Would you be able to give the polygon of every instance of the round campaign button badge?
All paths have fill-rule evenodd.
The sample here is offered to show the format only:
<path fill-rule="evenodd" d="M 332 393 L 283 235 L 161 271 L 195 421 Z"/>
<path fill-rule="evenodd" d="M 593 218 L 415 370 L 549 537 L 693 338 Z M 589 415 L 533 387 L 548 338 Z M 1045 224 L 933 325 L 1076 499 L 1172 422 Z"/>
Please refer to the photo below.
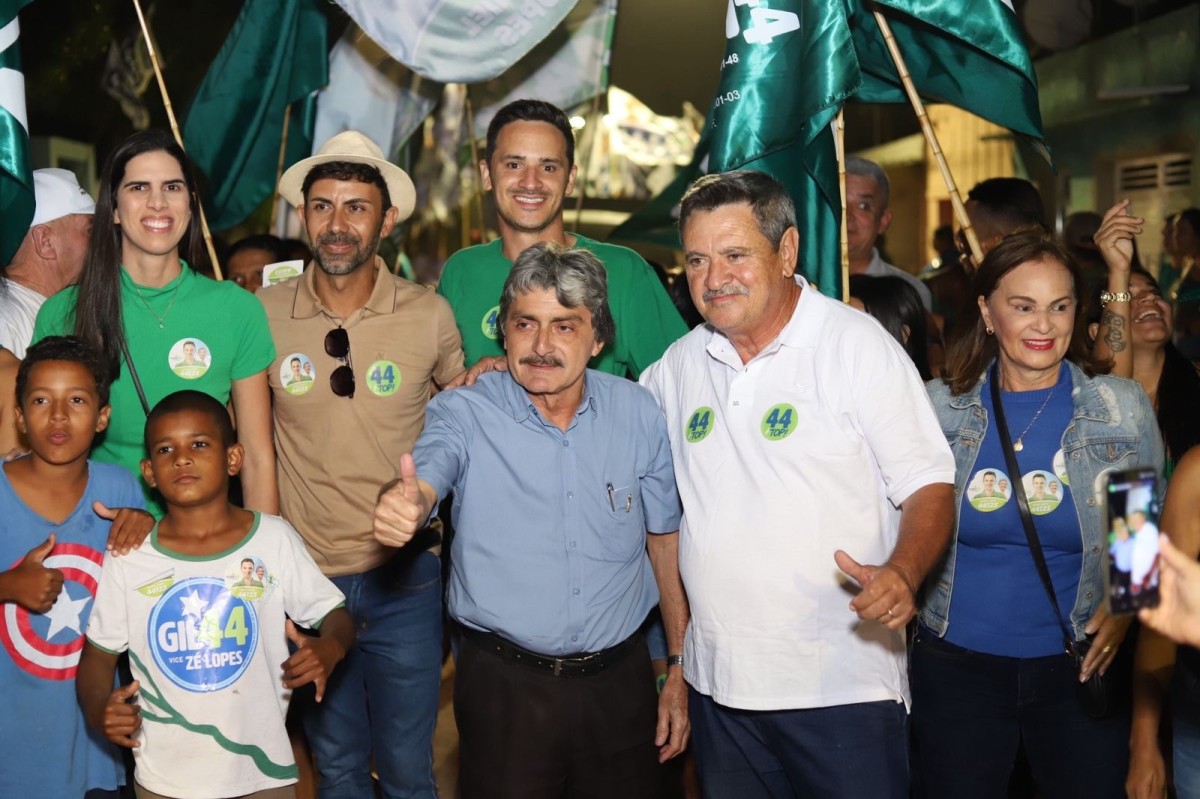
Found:
<path fill-rule="evenodd" d="M 966 493 L 969 504 L 976 510 L 987 513 L 1002 508 L 1011 498 L 1012 486 L 1009 476 L 1004 471 L 993 468 L 984 468 L 977 470 L 968 483 L 966 489 Z"/>
<path fill-rule="evenodd" d="M 161 596 L 150 616 L 147 634 L 154 663 L 173 683 L 187 691 L 201 693 L 219 690 L 237 681 L 249 666 L 259 640 L 259 623 L 252 601 L 238 596 L 228 588 L 224 579 L 209 577 L 195 577 L 176 583 Z"/>
<path fill-rule="evenodd" d="M 713 413 L 711 407 L 704 406 L 695 410 L 686 423 L 685 428 L 685 440 L 689 443 L 698 443 L 708 436 L 714 426 Z"/>
<path fill-rule="evenodd" d="M 1032 470 L 1021 477 L 1025 491 L 1030 512 L 1035 515 L 1044 515 L 1052 512 L 1057 509 L 1063 497 L 1063 490 L 1056 475 L 1044 470 Z"/>
<path fill-rule="evenodd" d="M 782 403 L 771 406 L 764 415 L 760 427 L 763 436 L 770 441 L 782 440 L 793 432 L 797 424 L 797 412 L 793 405 Z"/>
<path fill-rule="evenodd" d="M 389 360 L 377 360 L 369 366 L 367 373 L 367 387 L 374 394 L 381 397 L 387 397 L 393 395 L 401 382 L 401 374 L 398 366 Z"/>
<path fill-rule="evenodd" d="M 290 394 L 298 396 L 305 394 L 313 387 L 316 376 L 316 367 L 310 358 L 302 353 L 297 352 L 289 355 L 281 361 L 279 372 L 280 381 L 285 390 Z"/>
<path fill-rule="evenodd" d="M 202 377 L 208 370 L 211 364 L 211 356 L 210 351 L 205 342 L 197 338 L 187 338 L 178 340 L 171 348 L 168 355 L 168 365 L 175 374 L 183 379 L 192 380 Z"/>
<path fill-rule="evenodd" d="M 481 323 L 481 328 L 483 335 L 490 339 L 495 340 L 498 338 L 497 327 L 499 310 L 499 306 L 497 305 L 487 311 L 484 316 Z"/>

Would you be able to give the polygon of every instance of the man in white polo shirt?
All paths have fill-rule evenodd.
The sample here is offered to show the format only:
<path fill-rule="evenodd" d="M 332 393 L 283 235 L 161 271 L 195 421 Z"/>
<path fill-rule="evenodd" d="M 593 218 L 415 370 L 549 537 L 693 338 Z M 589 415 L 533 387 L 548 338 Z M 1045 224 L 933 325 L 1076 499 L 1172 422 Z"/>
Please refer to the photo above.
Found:
<path fill-rule="evenodd" d="M 900 347 L 870 318 L 813 290 L 795 271 L 799 240 L 793 205 L 782 185 L 762 173 L 741 171 L 697 179 L 683 199 L 680 220 L 687 276 L 694 302 L 708 321 L 674 344 L 641 378 L 665 411 L 684 511 L 680 537 L 680 565 L 692 612 L 682 659 L 689 686 L 694 748 L 704 793 L 713 796 L 907 797 L 906 710 L 909 700 L 903 627 L 915 613 L 915 592 L 948 543 L 953 519 L 954 462 L 915 369 Z"/>

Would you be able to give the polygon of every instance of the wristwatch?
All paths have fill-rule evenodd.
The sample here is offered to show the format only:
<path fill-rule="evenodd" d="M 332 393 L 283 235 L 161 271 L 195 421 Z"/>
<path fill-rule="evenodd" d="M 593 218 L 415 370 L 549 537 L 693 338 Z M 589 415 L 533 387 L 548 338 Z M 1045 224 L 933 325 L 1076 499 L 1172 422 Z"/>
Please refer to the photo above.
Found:
<path fill-rule="evenodd" d="M 684 656 L 681 654 L 675 654 L 673 655 L 668 655 L 667 662 L 668 667 L 673 666 L 684 666 Z"/>
<path fill-rule="evenodd" d="M 1110 303 L 1115 302 L 1130 302 L 1133 296 L 1128 291 L 1118 292 L 1113 292 L 1105 291 L 1100 294 L 1100 300 L 1102 307 L 1106 306 Z"/>

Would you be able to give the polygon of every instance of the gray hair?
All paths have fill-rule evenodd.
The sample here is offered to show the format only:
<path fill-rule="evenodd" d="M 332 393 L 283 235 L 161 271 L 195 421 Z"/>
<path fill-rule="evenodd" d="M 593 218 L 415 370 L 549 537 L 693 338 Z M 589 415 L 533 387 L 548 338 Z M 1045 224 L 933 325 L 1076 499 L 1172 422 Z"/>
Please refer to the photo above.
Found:
<path fill-rule="evenodd" d="M 784 235 L 789 228 L 797 226 L 794 204 L 785 187 L 767 174 L 751 170 L 736 170 L 718 174 L 705 175 L 693 182 L 684 193 L 680 206 L 679 227 L 681 236 L 691 215 L 697 212 L 704 212 L 731 205 L 746 204 L 751 206 L 759 231 L 777 252 Z"/>
<path fill-rule="evenodd" d="M 889 207 L 890 195 L 890 182 L 884 169 L 877 163 L 858 156 L 847 156 L 846 161 L 846 174 L 861 176 L 872 180 L 880 187 L 882 205 L 879 210 L 885 210 Z"/>
<path fill-rule="evenodd" d="M 615 339 L 616 327 L 608 302 L 607 278 L 604 266 L 594 254 L 584 249 L 573 249 L 551 242 L 543 242 L 530 247 L 518 256 L 506 281 L 501 295 L 497 324 L 498 333 L 503 341 L 503 332 L 508 313 L 518 296 L 534 291 L 554 289 L 558 303 L 567 308 L 585 307 L 591 313 L 593 330 L 597 340 L 610 345 Z"/>

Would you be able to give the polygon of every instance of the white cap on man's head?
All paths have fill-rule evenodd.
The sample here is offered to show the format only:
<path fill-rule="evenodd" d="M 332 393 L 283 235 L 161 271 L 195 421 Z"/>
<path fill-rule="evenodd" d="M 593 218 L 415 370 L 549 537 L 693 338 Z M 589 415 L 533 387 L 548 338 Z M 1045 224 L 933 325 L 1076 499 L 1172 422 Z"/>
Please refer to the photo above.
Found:
<path fill-rule="evenodd" d="M 93 198 L 80 186 L 74 172 L 59 168 L 46 168 L 33 171 L 35 198 L 35 213 L 30 227 L 47 223 L 72 214 L 95 214 L 95 205 Z"/>

